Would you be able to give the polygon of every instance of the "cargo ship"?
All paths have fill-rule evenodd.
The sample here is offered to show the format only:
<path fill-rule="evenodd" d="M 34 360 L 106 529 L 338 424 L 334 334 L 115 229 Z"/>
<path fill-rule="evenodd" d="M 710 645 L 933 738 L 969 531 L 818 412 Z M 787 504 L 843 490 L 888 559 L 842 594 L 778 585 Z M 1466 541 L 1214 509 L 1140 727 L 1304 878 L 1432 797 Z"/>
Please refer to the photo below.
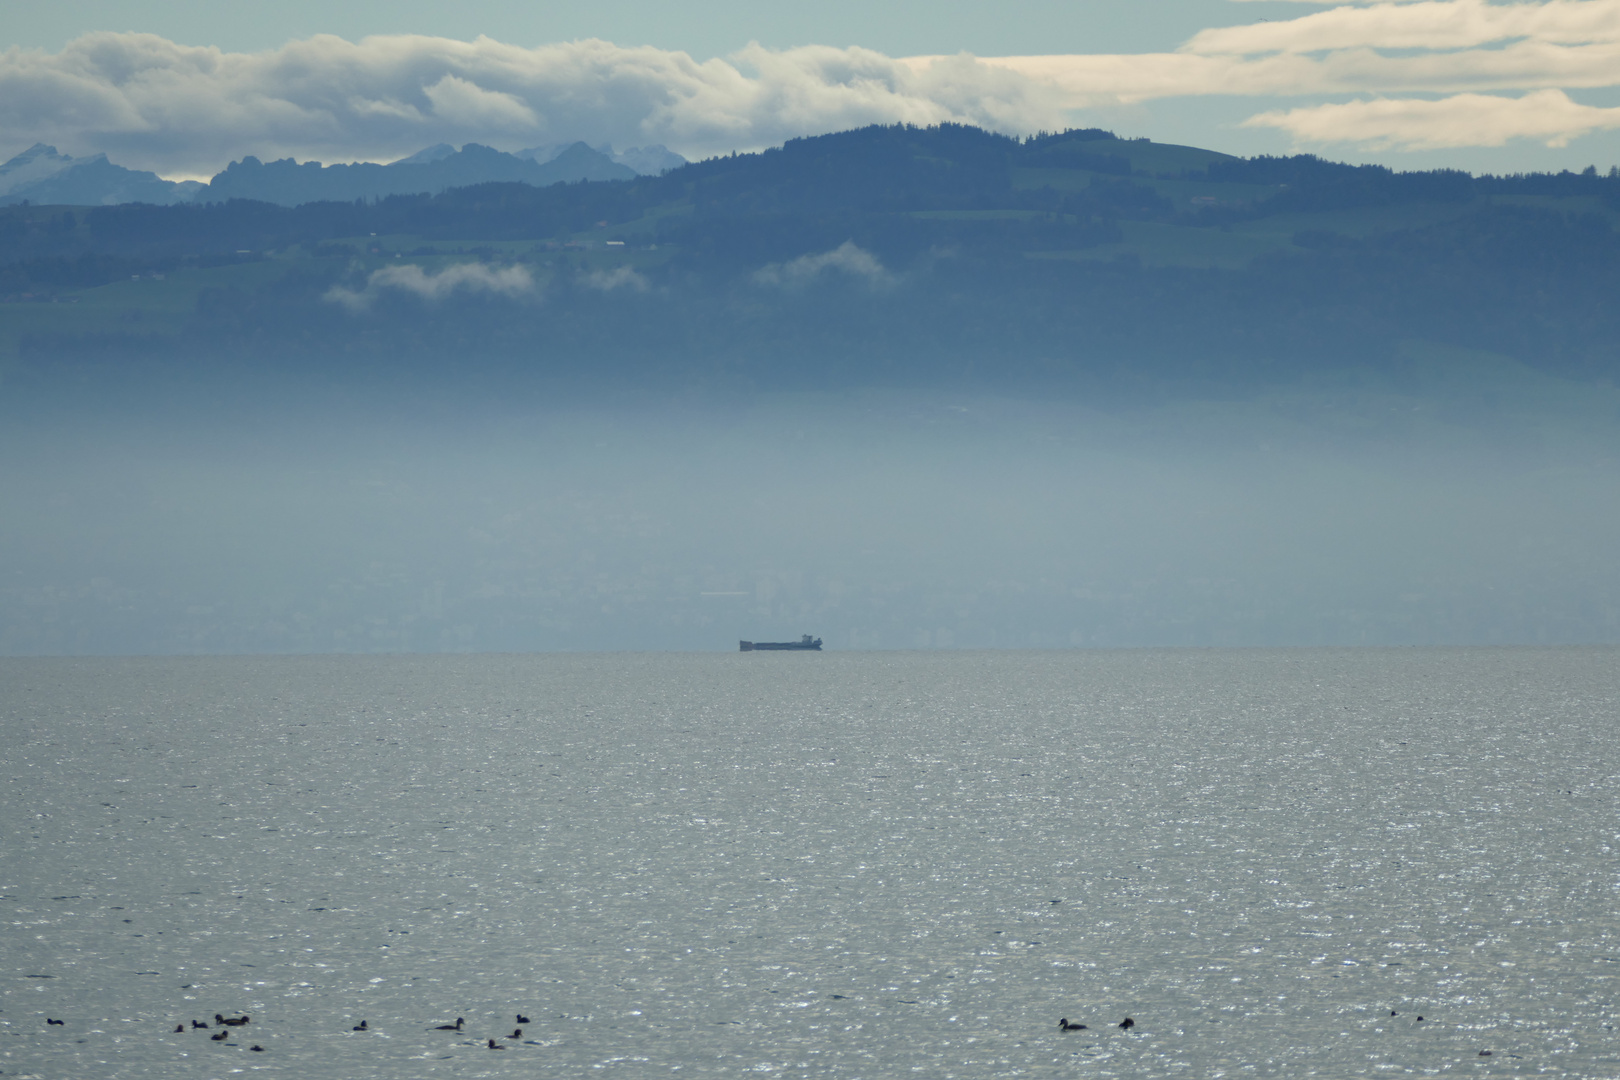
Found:
<path fill-rule="evenodd" d="M 797 642 L 760 642 L 740 641 L 740 651 L 758 651 L 762 650 L 781 651 L 820 651 L 822 646 L 822 640 L 806 634 Z"/>

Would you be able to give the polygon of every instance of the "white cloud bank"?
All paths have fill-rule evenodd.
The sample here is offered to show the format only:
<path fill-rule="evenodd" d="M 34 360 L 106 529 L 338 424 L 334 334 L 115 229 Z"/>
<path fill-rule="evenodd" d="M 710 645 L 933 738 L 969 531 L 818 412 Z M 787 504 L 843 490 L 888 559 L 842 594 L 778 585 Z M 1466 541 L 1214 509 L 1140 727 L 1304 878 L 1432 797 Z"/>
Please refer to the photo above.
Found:
<path fill-rule="evenodd" d="M 252 55 L 181 45 L 153 35 L 99 32 L 76 40 L 58 54 L 13 48 L 0 54 L 0 131 L 22 146 L 38 141 L 106 151 L 119 162 L 167 173 L 208 174 L 246 154 L 339 160 L 390 160 L 434 143 L 475 141 L 509 148 L 577 140 L 626 146 L 660 142 L 692 157 L 777 144 L 792 137 L 882 122 L 966 122 L 1004 131 L 1062 126 L 1066 115 L 1057 89 L 964 56 L 918 67 L 869 50 L 812 46 L 776 52 L 753 46 L 723 60 L 696 61 L 685 53 L 590 40 L 530 49 L 483 38 L 470 42 L 415 36 L 371 37 L 355 43 L 323 35 Z"/>
<path fill-rule="evenodd" d="M 582 283 L 588 287 L 604 292 L 611 292 L 618 289 L 626 289 L 636 292 L 646 292 L 650 284 L 645 277 L 630 266 L 620 266 L 611 270 L 596 270 L 582 276 Z"/>
<path fill-rule="evenodd" d="M 1448 92 L 1610 87 L 1620 84 L 1620 0 L 1568 0 L 1502 5 L 1476 0 L 1434 0 L 1418 3 L 1339 7 L 1293 19 L 1202 31 L 1173 54 L 1006 57 L 982 61 L 1061 88 L 1070 106 L 1207 95 L 1290 96 L 1357 93 Z"/>
<path fill-rule="evenodd" d="M 1250 54 L 1278 51 L 1298 53 L 1359 48 L 1404 49 L 1450 49 L 1473 48 L 1518 40 L 1565 45 L 1579 45 L 1620 38 L 1620 6 L 1610 0 L 1546 0 L 1536 3 L 1493 4 L 1480 0 L 1428 0 L 1412 3 L 1385 3 L 1361 7 L 1344 5 L 1292 20 L 1268 21 L 1237 27 L 1206 30 L 1194 36 L 1183 49 L 1191 53 Z"/>
<path fill-rule="evenodd" d="M 456 292 L 484 292 L 515 298 L 537 295 L 536 285 L 528 269 L 522 266 L 495 268 L 477 262 L 450 266 L 436 274 L 428 274 L 419 265 L 409 264 L 385 267 L 371 273 L 363 289 L 357 290 L 335 285 L 324 295 L 327 300 L 341 304 L 355 312 L 366 310 L 384 291 L 393 290 L 414 295 L 426 301 L 438 301 Z"/>
<path fill-rule="evenodd" d="M 1620 129 L 1620 108 L 1602 108 L 1580 105 L 1558 90 L 1542 90 L 1514 99 L 1475 94 L 1458 95 L 1439 100 L 1377 100 L 1315 106 L 1260 114 L 1245 121 L 1245 126 L 1281 128 L 1302 143 L 1352 142 L 1375 149 L 1426 150 L 1501 145 L 1513 138 L 1537 139 L 1558 148 L 1576 137 L 1596 131 Z"/>
<path fill-rule="evenodd" d="M 1613 111 L 1577 104 L 1562 91 L 1620 86 L 1620 0 L 1547 0 L 1523 3 L 1489 3 L 1484 0 L 1422 0 L 1411 2 L 1340 4 L 1296 18 L 1202 31 L 1175 52 L 1129 56 L 998 57 L 984 61 L 1064 90 L 1069 107 L 1212 95 L 1287 97 L 1377 95 L 1374 100 L 1326 103 L 1257 114 L 1244 126 L 1280 128 L 1304 144 L 1353 143 L 1371 149 L 1427 149 L 1500 146 L 1513 138 L 1535 139 L 1555 148 L 1589 132 L 1614 128 Z M 1434 95 L 1421 98 L 1390 98 L 1403 93 Z"/>
<path fill-rule="evenodd" d="M 865 282 L 876 289 L 894 284 L 894 278 L 874 255 L 850 241 L 846 241 L 837 248 L 826 252 L 804 255 L 784 263 L 768 264 L 754 273 L 753 278 L 757 284 L 790 288 L 804 287 L 830 270 Z"/>
<path fill-rule="evenodd" d="M 229 53 L 135 33 L 96 33 L 76 40 L 58 53 L 13 48 L 0 53 L 0 131 L 19 148 L 39 140 L 170 175 L 207 175 L 245 154 L 336 160 L 392 160 L 432 143 L 477 141 L 507 148 L 581 140 L 625 146 L 663 143 L 690 157 L 774 145 L 788 138 L 875 123 L 957 121 L 1015 133 L 1084 123 L 1084 110 L 1172 98 L 1235 96 L 1280 99 L 1250 121 L 1309 143 L 1350 142 L 1372 147 L 1494 146 L 1528 137 L 1555 146 L 1609 125 L 1606 112 L 1572 102 L 1564 91 L 1620 86 L 1620 0 L 1490 3 L 1480 0 L 1324 4 L 1298 17 L 1202 31 L 1173 52 L 1130 55 L 892 58 L 867 49 L 814 46 L 775 51 L 753 45 L 727 58 L 697 61 L 686 53 L 590 40 L 525 49 L 483 37 L 471 42 L 416 36 L 370 37 L 354 43 L 322 35 L 260 53 Z"/>

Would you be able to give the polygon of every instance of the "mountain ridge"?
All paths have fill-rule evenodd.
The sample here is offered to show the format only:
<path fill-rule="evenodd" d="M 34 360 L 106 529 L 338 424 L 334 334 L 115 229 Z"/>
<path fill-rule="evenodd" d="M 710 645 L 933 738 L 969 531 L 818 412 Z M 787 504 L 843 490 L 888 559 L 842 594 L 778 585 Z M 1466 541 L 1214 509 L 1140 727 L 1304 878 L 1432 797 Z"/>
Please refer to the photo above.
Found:
<path fill-rule="evenodd" d="M 111 163 L 105 154 L 96 154 L 84 159 L 60 154 L 55 147 L 42 143 L 36 144 L 0 165 L 0 206 L 29 201 L 43 204 L 100 205 L 139 202 L 166 205 L 190 200 L 203 187 L 201 183 L 168 181 L 151 172 L 128 169 Z"/>
<path fill-rule="evenodd" d="M 307 202 L 383 198 L 391 195 L 437 194 L 449 189 L 490 182 L 519 182 L 540 186 L 568 182 L 630 179 L 685 164 L 685 159 L 660 146 L 635 147 L 618 154 L 609 146 L 593 147 L 579 141 L 506 153 L 472 142 L 459 149 L 443 142 L 388 164 L 360 163 L 327 165 L 288 158 L 265 162 L 252 155 L 231 163 L 208 182 L 166 180 L 153 173 L 116 166 L 102 153 L 79 159 L 59 153 L 55 147 L 39 142 L 0 165 L 0 206 L 27 202 L 42 205 L 92 205 L 209 203 L 244 197 L 291 207 Z"/>
<path fill-rule="evenodd" d="M 368 163 L 322 165 L 315 161 L 298 162 L 290 158 L 265 163 L 252 156 L 229 164 L 193 200 L 200 203 L 250 199 L 291 207 L 314 202 L 383 198 L 395 195 L 438 194 L 450 189 L 492 182 L 515 182 L 541 187 L 556 183 L 633 179 L 638 173 L 578 141 L 548 161 L 541 163 L 471 142 L 450 154 L 437 153 L 429 160 L 420 160 L 421 154 L 387 165 Z"/>

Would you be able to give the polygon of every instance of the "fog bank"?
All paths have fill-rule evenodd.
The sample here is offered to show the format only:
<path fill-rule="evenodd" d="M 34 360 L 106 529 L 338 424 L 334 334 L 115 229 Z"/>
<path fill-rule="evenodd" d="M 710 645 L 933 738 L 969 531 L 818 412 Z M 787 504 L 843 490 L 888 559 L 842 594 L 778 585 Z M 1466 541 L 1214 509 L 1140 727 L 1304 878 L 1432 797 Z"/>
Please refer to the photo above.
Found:
<path fill-rule="evenodd" d="M 1615 454 L 1615 393 L 1514 370 L 1462 386 L 1439 372 L 1426 385 L 1302 388 L 1247 400 L 1120 406 L 880 390 L 662 402 L 565 399 L 539 390 L 397 385 L 195 376 L 109 375 L 7 383 L 0 425 L 0 654 L 735 649 L 737 639 L 776 640 L 815 632 L 835 649 L 1588 642 L 1620 639 L 1620 457 Z"/>

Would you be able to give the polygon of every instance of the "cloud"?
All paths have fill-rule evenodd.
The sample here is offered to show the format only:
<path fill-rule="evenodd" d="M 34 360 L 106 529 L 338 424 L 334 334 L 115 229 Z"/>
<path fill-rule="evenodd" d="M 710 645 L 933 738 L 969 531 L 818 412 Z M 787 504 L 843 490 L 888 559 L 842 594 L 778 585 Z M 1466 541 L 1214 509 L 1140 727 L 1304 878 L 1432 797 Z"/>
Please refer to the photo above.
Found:
<path fill-rule="evenodd" d="M 1068 107 L 1145 101 L 1185 95 L 1297 96 L 1330 94 L 1593 88 L 1620 85 L 1620 0 L 1551 0 L 1545 3 L 1498 5 L 1476 0 L 1432 0 L 1401 4 L 1343 5 L 1297 18 L 1202 31 L 1174 53 L 986 58 L 982 64 L 1012 71 L 1063 91 Z"/>
<path fill-rule="evenodd" d="M 836 249 L 821 253 L 801 256 L 785 263 L 767 265 L 754 273 L 753 278 L 757 284 L 784 287 L 800 287 L 808 284 L 830 269 L 855 278 L 864 279 L 875 288 L 893 284 L 894 278 L 874 255 L 857 246 L 853 241 L 846 241 Z"/>
<path fill-rule="evenodd" d="M 1490 4 L 1482 0 L 1431 0 L 1415 3 L 1384 3 L 1362 7 L 1343 5 L 1299 18 L 1200 31 L 1181 50 L 1201 54 L 1254 54 L 1272 52 L 1308 53 L 1321 50 L 1374 49 L 1463 49 L 1522 39 L 1549 44 L 1574 45 L 1620 40 L 1620 0 L 1549 0 L 1539 3 Z"/>
<path fill-rule="evenodd" d="M 1353 94 L 1378 95 L 1374 100 L 1317 104 L 1259 113 L 1244 126 L 1284 130 L 1303 143 L 1355 143 L 1371 149 L 1422 149 L 1502 145 L 1507 139 L 1532 138 L 1557 147 L 1587 133 L 1612 127 L 1608 111 L 1573 103 L 1562 91 L 1620 86 L 1620 0 L 1547 0 L 1537 3 L 1490 4 L 1480 0 L 1425 0 L 1413 3 L 1340 4 L 1296 18 L 1201 31 L 1175 53 L 991 58 L 983 61 L 1061 90 L 1070 108 L 1214 95 L 1298 98 Z M 1386 96 L 1407 93 L 1451 95 L 1439 101 L 1389 100 Z M 1526 91 L 1519 97 L 1494 96 L 1490 92 Z"/>
<path fill-rule="evenodd" d="M 21 146 L 42 140 L 76 151 L 103 150 L 122 163 L 165 173 L 206 176 L 243 155 L 328 160 L 392 160 L 438 142 L 519 146 L 580 140 L 624 146 L 661 143 L 691 157 L 779 144 L 786 139 L 874 123 L 956 121 L 1010 132 L 1063 126 L 1062 90 L 963 55 L 918 67 L 867 49 L 814 46 L 775 51 L 753 45 L 726 59 L 696 61 L 687 53 L 589 40 L 526 49 L 482 37 L 470 42 L 419 36 L 373 36 L 354 43 L 324 34 L 255 54 L 181 45 L 151 34 L 97 33 L 75 40 L 58 53 L 12 48 L 0 53 L 0 129 Z"/>
<path fill-rule="evenodd" d="M 646 278 L 631 266 L 620 266 L 610 271 L 604 270 L 597 270 L 583 276 L 581 280 L 588 287 L 605 292 L 610 292 L 620 288 L 627 288 L 637 292 L 646 292 L 649 284 Z"/>
<path fill-rule="evenodd" d="M 753 44 L 725 58 L 698 60 L 683 52 L 586 40 L 528 48 L 481 37 L 469 42 L 409 35 L 367 37 L 356 43 L 323 34 L 253 54 L 182 45 L 151 34 L 96 32 L 53 52 L 15 48 L 0 52 L 0 128 L 18 150 L 42 140 L 74 154 L 105 152 L 120 163 L 173 176 L 206 176 L 243 157 L 392 161 L 434 143 L 478 142 L 507 148 L 573 142 L 668 146 L 691 158 L 776 145 L 787 139 L 875 123 L 960 121 L 1014 134 L 1084 124 L 1087 110 L 1177 98 L 1220 96 L 1271 98 L 1251 126 L 1289 131 L 1299 140 L 1395 147 L 1431 145 L 1410 135 L 1421 102 L 1399 110 L 1378 101 L 1408 95 L 1464 97 L 1455 114 L 1513 116 L 1513 106 L 1480 104 L 1467 95 L 1524 95 L 1500 100 L 1542 101 L 1537 92 L 1620 87 L 1620 0 L 1545 0 L 1507 4 L 1475 0 L 1319 4 L 1299 16 L 1199 31 L 1177 50 L 1157 53 L 987 57 L 965 55 L 894 58 L 869 49 L 812 45 L 776 51 Z M 1483 138 L 1519 128 L 1552 145 L 1603 127 L 1586 107 L 1568 103 L 1548 114 L 1564 126 L 1544 131 L 1529 119 L 1465 128 Z M 1378 100 L 1322 103 L 1351 94 Z"/>
<path fill-rule="evenodd" d="M 414 295 L 426 301 L 439 301 L 457 291 L 490 293 L 515 298 L 538 294 L 536 286 L 528 268 L 518 265 L 498 269 L 474 262 L 449 267 L 436 274 L 428 274 L 418 265 L 408 264 L 385 267 L 371 273 L 364 288 L 359 291 L 336 285 L 325 294 L 325 299 L 341 304 L 356 312 L 365 310 L 385 291 L 390 289 Z"/>
<path fill-rule="evenodd" d="M 1499 146 L 1514 138 L 1536 139 L 1551 147 L 1565 146 L 1572 138 L 1595 131 L 1620 129 L 1620 108 L 1599 108 L 1577 104 L 1560 91 L 1548 89 L 1512 98 L 1467 93 L 1435 101 L 1401 99 L 1329 104 L 1260 114 L 1245 121 L 1245 126 L 1278 128 L 1305 142 L 1328 143 L 1339 142 L 1358 143 L 1377 149 L 1424 150 L 1479 146 Z"/>
<path fill-rule="evenodd" d="M 423 94 L 432 105 L 434 115 L 450 123 L 485 129 L 503 129 L 518 132 L 539 129 L 541 122 L 537 113 L 516 96 L 510 93 L 488 91 L 467 80 L 447 73 L 436 83 L 423 89 Z"/>

